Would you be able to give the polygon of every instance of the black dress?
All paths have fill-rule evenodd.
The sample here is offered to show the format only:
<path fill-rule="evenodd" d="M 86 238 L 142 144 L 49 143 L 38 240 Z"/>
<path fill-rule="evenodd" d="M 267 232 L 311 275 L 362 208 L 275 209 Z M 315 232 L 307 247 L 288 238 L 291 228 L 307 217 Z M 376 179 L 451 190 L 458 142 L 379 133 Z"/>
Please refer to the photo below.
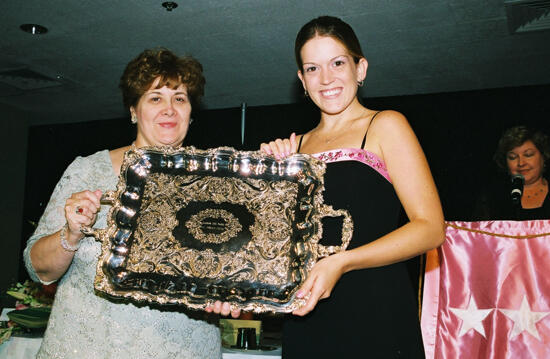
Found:
<path fill-rule="evenodd" d="M 288 315 L 283 326 L 283 359 L 300 358 L 424 358 L 416 301 L 405 263 L 401 262 L 383 267 L 352 271 L 343 275 L 334 288 L 330 297 L 319 302 L 314 310 L 304 317 Z M 387 173 L 384 164 L 376 155 L 361 149 L 340 149 L 314 155 L 326 162 L 324 202 L 336 209 L 348 209 L 354 221 L 354 234 L 348 249 L 355 248 L 375 240 L 397 228 L 401 206 Z M 323 220 L 323 238 L 320 244 L 339 245 L 341 220 Z"/>

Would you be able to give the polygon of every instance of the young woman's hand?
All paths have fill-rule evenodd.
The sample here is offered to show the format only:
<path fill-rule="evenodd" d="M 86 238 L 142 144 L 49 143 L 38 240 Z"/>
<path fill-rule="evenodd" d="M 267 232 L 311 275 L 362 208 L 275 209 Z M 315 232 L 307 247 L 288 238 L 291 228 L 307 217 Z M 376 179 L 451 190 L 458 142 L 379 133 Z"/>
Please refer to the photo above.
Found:
<path fill-rule="evenodd" d="M 297 152 L 296 134 L 292 133 L 288 139 L 277 139 L 268 143 L 262 143 L 260 147 L 261 151 L 269 155 L 273 155 L 277 160 L 282 159 L 288 156 Z"/>
<path fill-rule="evenodd" d="M 344 257 L 341 252 L 322 259 L 315 264 L 307 278 L 298 291 L 296 295 L 299 298 L 306 298 L 306 304 L 292 312 L 294 315 L 303 316 L 307 314 L 315 308 L 319 300 L 328 298 L 336 284 L 344 272 Z"/>

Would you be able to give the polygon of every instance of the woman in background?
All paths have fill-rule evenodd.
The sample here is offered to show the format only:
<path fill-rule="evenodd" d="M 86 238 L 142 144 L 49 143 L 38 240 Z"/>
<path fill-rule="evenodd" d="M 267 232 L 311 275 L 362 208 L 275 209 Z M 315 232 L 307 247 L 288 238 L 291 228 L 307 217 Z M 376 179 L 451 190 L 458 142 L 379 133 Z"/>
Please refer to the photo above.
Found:
<path fill-rule="evenodd" d="M 368 65 L 355 33 L 348 24 L 335 17 L 325 16 L 315 19 L 303 26 L 296 37 L 295 50 L 298 73 L 306 94 L 320 109 L 320 121 L 317 127 L 302 135 L 276 140 L 261 146 L 261 151 L 282 158 L 296 152 L 310 154 L 326 163 L 324 200 L 336 208 L 346 208 L 354 220 L 353 238 L 347 250 L 318 261 L 296 295 L 306 299 L 306 304 L 285 321 L 283 335 L 283 358 L 420 358 L 424 356 L 416 301 L 404 261 L 438 246 L 444 241 L 444 219 L 438 195 L 426 160 L 418 141 L 404 116 L 396 111 L 378 111 L 362 106 L 357 97 L 358 86 L 363 85 Z M 339 224 L 324 225 L 322 245 L 337 245 Z M 401 205 L 408 216 L 409 222 L 398 228 Z M 227 314 L 229 308 L 222 308 L 222 313 Z"/>
<path fill-rule="evenodd" d="M 38 358 L 194 358 L 221 358 L 221 344 L 219 330 L 216 326 L 205 321 L 192 319 L 182 312 L 162 311 L 129 303 L 112 302 L 94 293 L 94 280 L 101 244 L 92 237 L 84 237 L 80 230 L 82 226 L 95 226 L 105 229 L 108 207 L 99 205 L 102 192 L 116 189 L 124 154 L 131 145 L 117 149 L 100 151 L 88 157 L 77 157 L 68 167 L 56 187 L 35 232 L 28 242 L 24 255 L 26 266 L 32 278 L 43 283 L 59 282 L 51 315 Z M 137 125 L 137 136 L 132 146 L 181 146 L 187 133 L 192 108 L 202 97 L 205 83 L 201 63 L 190 57 L 179 57 L 165 49 L 144 51 L 127 65 L 120 81 L 124 104 L 130 111 L 132 122 Z"/>
<path fill-rule="evenodd" d="M 523 188 L 521 197 L 519 202 L 513 202 L 511 195 L 511 181 L 507 181 L 503 186 L 495 185 L 482 195 L 476 207 L 474 216 L 475 220 L 525 220 L 550 219 L 550 201 L 548 197 L 548 182 L 544 175 L 546 163 L 550 157 L 550 146 L 548 136 L 542 132 L 523 126 L 516 126 L 506 130 L 500 138 L 494 157 L 495 161 L 499 168 L 506 172 L 508 179 L 520 175 L 523 179 Z"/>

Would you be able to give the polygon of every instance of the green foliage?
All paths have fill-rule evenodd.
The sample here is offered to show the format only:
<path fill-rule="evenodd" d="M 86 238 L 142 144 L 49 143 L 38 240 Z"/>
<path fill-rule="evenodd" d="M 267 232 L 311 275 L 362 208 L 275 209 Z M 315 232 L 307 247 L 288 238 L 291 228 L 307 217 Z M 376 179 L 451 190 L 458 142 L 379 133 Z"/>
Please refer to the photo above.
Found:
<path fill-rule="evenodd" d="M 51 310 L 51 307 L 30 307 L 30 308 L 19 310 L 14 310 L 7 313 L 7 315 L 11 321 L 25 328 L 29 328 L 33 329 L 38 328 L 45 328 L 47 324 Z"/>
<path fill-rule="evenodd" d="M 9 319 L 8 326 L 0 329 L 0 344 L 9 339 L 14 333 L 45 328 L 47 325 L 55 292 L 55 287 L 51 288 L 46 287 L 41 284 L 27 280 L 23 284 L 18 283 L 5 293 L 17 299 L 17 306 L 24 308 L 14 310 L 7 313 Z"/>
<path fill-rule="evenodd" d="M 43 291 L 43 287 L 40 283 L 36 283 L 28 280 L 22 284 L 18 283 L 7 291 L 7 294 L 19 300 L 23 304 L 27 305 L 31 307 L 40 307 L 51 306 L 53 301 L 53 297 Z"/>

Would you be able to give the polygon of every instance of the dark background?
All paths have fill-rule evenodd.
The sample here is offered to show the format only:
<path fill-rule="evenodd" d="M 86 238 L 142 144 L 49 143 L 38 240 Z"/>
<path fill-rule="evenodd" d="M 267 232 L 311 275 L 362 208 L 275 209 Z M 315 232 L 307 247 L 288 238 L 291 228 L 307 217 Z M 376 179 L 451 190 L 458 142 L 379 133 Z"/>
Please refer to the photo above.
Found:
<path fill-rule="evenodd" d="M 550 85 L 434 94 L 362 99 L 370 109 L 392 109 L 402 112 L 409 120 L 427 156 L 441 198 L 446 220 L 475 220 L 471 214 L 478 194 L 483 188 L 503 179 L 492 160 L 498 139 L 505 128 L 521 124 L 538 128 L 550 134 Z M 46 205 L 55 185 L 68 164 L 78 155 L 85 156 L 106 148 L 115 148 L 127 145 L 135 138 L 135 128 L 127 118 L 66 124 L 31 126 L 29 130 L 23 225 L 21 251 L 32 232 Z M 295 104 L 247 107 L 244 144 L 241 143 L 241 108 L 196 111 L 193 115 L 194 120 L 184 144 L 202 148 L 225 146 L 246 150 L 258 150 L 260 143 L 279 137 L 288 137 L 291 132 L 303 133 L 317 124 L 319 116 L 317 108 L 308 101 Z M 411 278 L 416 282 L 419 263 L 417 259 L 411 262 Z M 21 264 L 19 279 L 23 280 L 28 276 Z"/>

